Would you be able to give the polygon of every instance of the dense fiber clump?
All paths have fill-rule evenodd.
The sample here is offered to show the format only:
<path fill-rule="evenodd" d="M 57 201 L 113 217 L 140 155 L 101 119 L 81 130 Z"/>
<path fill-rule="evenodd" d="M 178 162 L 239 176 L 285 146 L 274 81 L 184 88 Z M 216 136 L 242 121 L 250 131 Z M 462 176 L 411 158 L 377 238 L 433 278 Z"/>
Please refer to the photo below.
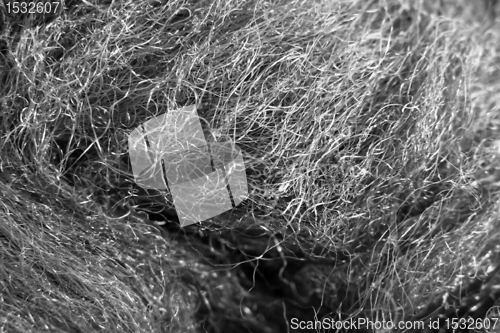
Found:
<path fill-rule="evenodd" d="M 387 321 L 498 317 L 500 234 L 500 133 L 498 52 L 500 48 L 494 1 L 478 1 L 473 7 L 465 1 L 339 1 L 254 0 L 244 1 L 71 1 L 62 2 L 57 12 L 49 15 L 15 15 L 0 5 L 0 286 L 0 332 L 296 332 L 292 319 L 303 321 L 358 318 Z M 195 103 L 207 138 L 214 141 L 232 140 L 241 148 L 245 162 L 250 197 L 234 210 L 181 229 L 169 191 L 144 190 L 134 183 L 127 150 L 128 134 L 140 124 L 170 110 Z"/>

